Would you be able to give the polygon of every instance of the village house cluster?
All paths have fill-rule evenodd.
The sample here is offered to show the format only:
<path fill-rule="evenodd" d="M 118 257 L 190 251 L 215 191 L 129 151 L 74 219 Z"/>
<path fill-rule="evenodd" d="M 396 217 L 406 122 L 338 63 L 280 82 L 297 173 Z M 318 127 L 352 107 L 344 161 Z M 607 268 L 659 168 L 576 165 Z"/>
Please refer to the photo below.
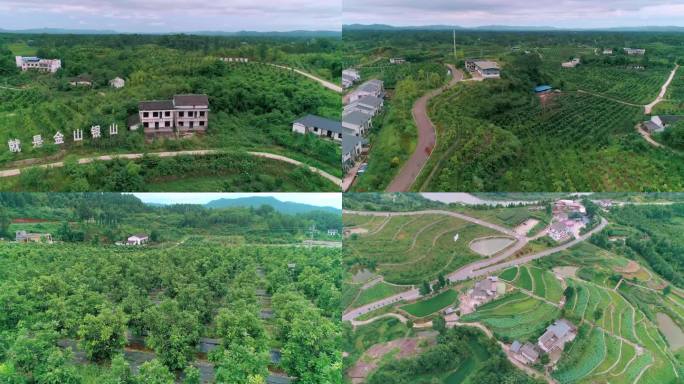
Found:
<path fill-rule="evenodd" d="M 249 59 L 245 57 L 223 57 L 218 60 L 225 62 L 248 63 L 249 61 Z"/>
<path fill-rule="evenodd" d="M 564 242 L 570 240 L 579 236 L 580 230 L 588 224 L 589 220 L 586 214 L 586 208 L 579 202 L 572 200 L 559 200 L 554 204 L 552 221 L 548 231 L 548 235 L 557 242 Z"/>
<path fill-rule="evenodd" d="M 465 66 L 467 71 L 475 78 L 485 79 L 496 78 L 500 78 L 500 67 L 497 62 L 489 60 L 473 59 L 465 60 Z"/>
<path fill-rule="evenodd" d="M 15 59 L 17 68 L 18 66 L 23 71 L 33 70 L 37 71 L 53 73 L 57 72 L 61 67 L 61 59 L 45 59 L 33 56 L 16 56 Z"/>
<path fill-rule="evenodd" d="M 342 117 L 342 125 L 344 132 L 342 158 L 343 171 L 346 173 L 352 172 L 351 176 L 352 178 L 359 174 L 363 174 L 365 165 L 361 164 L 358 169 L 354 172 L 355 167 L 361 159 L 363 154 L 367 152 L 367 141 L 366 137 L 373 126 L 372 123 L 373 118 L 381 112 L 384 106 L 384 102 L 385 90 L 383 81 L 376 79 L 372 79 L 363 83 L 344 97 L 344 105 Z"/>
<path fill-rule="evenodd" d="M 208 126 L 209 108 L 208 96 L 204 94 L 186 94 L 184 95 L 176 95 L 170 100 L 140 101 L 138 114 L 133 115 L 128 118 L 128 129 L 135 131 L 142 125 L 146 137 L 169 136 L 177 134 L 182 136 L 205 132 Z"/>
<path fill-rule="evenodd" d="M 536 344 L 529 342 L 522 343 L 516 339 L 510 346 L 510 351 L 516 359 L 524 364 L 534 364 L 538 362 L 543 353 L 548 354 L 550 363 L 554 364 L 560 359 L 566 343 L 571 342 L 577 335 L 577 327 L 569 321 L 565 319 L 559 319 L 551 325 L 547 327 L 545 332 L 539 337 Z"/>

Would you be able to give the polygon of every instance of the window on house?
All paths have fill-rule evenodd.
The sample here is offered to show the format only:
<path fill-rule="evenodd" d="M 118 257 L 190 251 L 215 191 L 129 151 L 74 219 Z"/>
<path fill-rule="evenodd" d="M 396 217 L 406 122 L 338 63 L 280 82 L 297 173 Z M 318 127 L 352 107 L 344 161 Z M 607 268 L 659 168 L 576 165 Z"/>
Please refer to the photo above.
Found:
<path fill-rule="evenodd" d="M 170 122 L 168 121 L 165 122 L 165 127 L 170 127 Z"/>
<path fill-rule="evenodd" d="M 179 117 L 184 117 L 184 112 L 180 111 L 182 112 L 179 112 Z"/>
<path fill-rule="evenodd" d="M 199 124 L 200 126 L 204 126 L 205 124 L 205 122 L 204 121 L 200 121 Z"/>
<path fill-rule="evenodd" d="M 172 114 L 171 113 L 170 111 L 166 111 L 165 114 L 166 117 L 168 117 Z"/>
<path fill-rule="evenodd" d="M 155 129 L 158 129 L 159 127 L 159 122 L 155 122 Z"/>
<path fill-rule="evenodd" d="M 184 122 L 180 121 L 179 123 L 178 121 L 178 125 L 182 127 L 183 125 L 184 127 Z"/>
<path fill-rule="evenodd" d="M 149 127 L 149 123 L 148 122 L 144 122 L 143 124 L 144 128 L 148 128 Z"/>
<path fill-rule="evenodd" d="M 200 117 L 204 117 L 205 115 L 205 111 L 200 111 L 199 114 Z"/>
<path fill-rule="evenodd" d="M 159 115 L 159 113 L 157 112 L 153 112 L 153 117 L 158 117 Z"/>
<path fill-rule="evenodd" d="M 313 132 L 318 132 L 318 128 L 316 127 L 315 126 L 313 130 L 315 131 Z"/>
<path fill-rule="evenodd" d="M 143 112 L 143 117 L 147 118 L 148 116 L 149 118 L 149 112 Z"/>

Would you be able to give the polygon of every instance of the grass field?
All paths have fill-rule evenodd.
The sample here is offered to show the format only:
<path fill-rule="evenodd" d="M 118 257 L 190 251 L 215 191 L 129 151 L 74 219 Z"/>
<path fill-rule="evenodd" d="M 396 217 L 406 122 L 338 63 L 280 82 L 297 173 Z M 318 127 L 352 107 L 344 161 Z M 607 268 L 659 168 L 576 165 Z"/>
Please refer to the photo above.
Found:
<path fill-rule="evenodd" d="M 416 317 L 424 317 L 434 313 L 451 305 L 454 304 L 458 297 L 456 291 L 450 289 L 431 298 L 400 307 L 403 310 Z"/>
<path fill-rule="evenodd" d="M 475 238 L 494 235 L 499 233 L 488 228 L 472 224 L 459 219 L 442 215 L 425 215 L 395 216 L 390 218 L 378 217 L 369 220 L 363 216 L 358 218 L 353 215 L 344 215 L 345 225 L 363 223 L 362 227 L 368 230 L 368 234 L 361 234 L 356 238 L 351 238 L 345 241 L 349 256 L 368 260 L 377 264 L 376 272 L 384 276 L 386 281 L 398 284 L 417 284 L 425 280 L 433 280 L 440 274 L 451 272 L 468 263 L 480 259 L 478 255 L 469 248 L 468 243 Z M 457 233 L 460 237 L 454 242 L 453 238 Z"/>
<path fill-rule="evenodd" d="M 380 282 L 380 283 L 373 285 L 370 289 L 362 290 L 357 298 L 351 303 L 351 308 L 359 307 L 364 305 L 396 294 L 406 290 L 406 287 L 400 287 L 385 283 L 386 282 Z"/>

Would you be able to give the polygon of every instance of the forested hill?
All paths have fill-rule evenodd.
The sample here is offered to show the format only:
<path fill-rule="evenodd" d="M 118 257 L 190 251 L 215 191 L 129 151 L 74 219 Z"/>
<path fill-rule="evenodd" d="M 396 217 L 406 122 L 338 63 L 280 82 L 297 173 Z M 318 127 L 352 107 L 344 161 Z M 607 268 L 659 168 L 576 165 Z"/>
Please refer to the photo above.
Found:
<path fill-rule="evenodd" d="M 259 207 L 263 205 L 267 205 L 272 207 L 277 211 L 281 213 L 289 214 L 306 213 L 314 211 L 320 211 L 340 214 L 340 210 L 333 207 L 325 207 L 306 204 L 293 202 L 284 202 L 269 196 L 255 196 L 251 197 L 228 199 L 223 198 L 211 201 L 204 206 L 208 208 L 246 207 Z"/>
<path fill-rule="evenodd" d="M 70 241 L 90 241 L 108 243 L 118 241 L 133 233 L 141 232 L 151 234 L 160 241 L 170 241 L 191 235 L 218 237 L 233 236 L 239 241 L 256 242 L 295 242 L 311 236 L 310 229 L 314 225 L 320 232 L 314 236 L 326 237 L 327 229 L 342 229 L 341 212 L 314 211 L 292 214 L 285 214 L 268 205 L 249 207 L 208 208 L 195 204 L 185 204 L 165 206 L 144 205 L 136 196 L 113 193 L 83 193 L 61 194 L 50 193 L 24 194 L 2 193 L 0 197 L 0 237 L 12 238 L 15 230 L 24 229 L 52 233 L 57 240 Z"/>

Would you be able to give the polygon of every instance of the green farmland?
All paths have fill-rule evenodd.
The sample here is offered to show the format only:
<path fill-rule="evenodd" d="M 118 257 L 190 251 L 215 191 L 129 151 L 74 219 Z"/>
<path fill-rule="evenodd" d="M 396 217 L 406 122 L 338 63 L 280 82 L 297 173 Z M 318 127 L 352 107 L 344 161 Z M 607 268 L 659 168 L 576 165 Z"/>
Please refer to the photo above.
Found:
<path fill-rule="evenodd" d="M 450 289 L 428 299 L 419 301 L 418 302 L 400 307 L 403 310 L 416 317 L 425 317 L 447 307 L 455 303 L 458 295 L 454 290 Z"/>

